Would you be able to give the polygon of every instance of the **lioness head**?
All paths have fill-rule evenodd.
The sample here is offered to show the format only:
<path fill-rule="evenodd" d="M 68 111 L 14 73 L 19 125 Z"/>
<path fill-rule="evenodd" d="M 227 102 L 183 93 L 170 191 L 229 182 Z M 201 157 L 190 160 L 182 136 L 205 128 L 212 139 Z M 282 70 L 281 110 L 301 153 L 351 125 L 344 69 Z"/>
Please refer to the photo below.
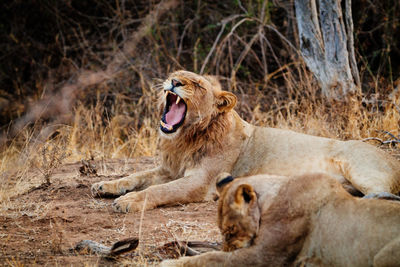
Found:
<path fill-rule="evenodd" d="M 257 234 L 259 229 L 260 215 L 260 211 L 257 199 L 257 195 L 252 186 L 244 183 L 240 183 L 240 178 L 235 182 L 230 182 L 234 179 L 230 176 L 225 177 L 220 177 L 217 181 L 217 189 L 220 194 L 220 198 L 218 210 L 218 225 L 224 237 L 223 246 L 223 251 L 232 251 L 239 248 L 243 248 L 252 245 L 253 241 Z"/>
<path fill-rule="evenodd" d="M 236 105 L 236 96 L 230 92 L 222 91 L 219 83 L 213 76 L 201 76 L 191 72 L 185 71 L 176 71 L 169 75 L 168 79 L 164 80 L 163 87 L 162 114 L 160 122 L 160 129 L 163 134 L 168 135 L 179 131 L 184 128 L 196 127 L 196 129 L 206 128 L 212 119 L 222 113 L 230 111 Z"/>

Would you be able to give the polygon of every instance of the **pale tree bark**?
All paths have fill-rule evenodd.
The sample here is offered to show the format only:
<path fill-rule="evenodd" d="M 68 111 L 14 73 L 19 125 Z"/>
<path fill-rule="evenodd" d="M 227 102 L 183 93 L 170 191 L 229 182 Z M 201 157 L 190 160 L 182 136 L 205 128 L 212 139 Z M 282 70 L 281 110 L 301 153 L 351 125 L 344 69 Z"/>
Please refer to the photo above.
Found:
<path fill-rule="evenodd" d="M 302 56 L 308 67 L 314 74 L 325 96 L 329 98 L 340 99 L 358 91 L 360 88 L 360 80 L 354 52 L 353 23 L 351 13 L 351 0 L 345 0 L 345 19 L 343 16 L 341 5 L 341 0 L 319 0 L 317 5 L 316 0 L 295 0 L 296 18 L 299 32 L 300 46 Z"/>

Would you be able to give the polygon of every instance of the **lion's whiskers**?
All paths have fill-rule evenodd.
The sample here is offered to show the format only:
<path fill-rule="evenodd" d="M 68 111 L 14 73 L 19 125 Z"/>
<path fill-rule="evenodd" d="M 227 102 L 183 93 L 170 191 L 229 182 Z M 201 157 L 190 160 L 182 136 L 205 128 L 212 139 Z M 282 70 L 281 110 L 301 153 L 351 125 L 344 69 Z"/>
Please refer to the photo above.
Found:
<path fill-rule="evenodd" d="M 159 90 L 163 90 L 164 88 L 163 83 L 155 83 L 157 84 L 153 84 L 152 87 L 154 89 Z"/>

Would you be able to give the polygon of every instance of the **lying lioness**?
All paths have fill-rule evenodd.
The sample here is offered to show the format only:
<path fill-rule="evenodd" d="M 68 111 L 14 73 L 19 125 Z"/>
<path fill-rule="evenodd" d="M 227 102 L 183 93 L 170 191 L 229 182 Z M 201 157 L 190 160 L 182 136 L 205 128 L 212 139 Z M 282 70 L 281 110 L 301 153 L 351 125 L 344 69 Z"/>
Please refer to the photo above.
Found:
<path fill-rule="evenodd" d="M 222 191 L 218 209 L 218 225 L 224 237 L 223 251 L 206 253 L 198 256 L 180 258 L 179 260 L 162 262 L 161 266 L 400 266 L 400 202 L 385 200 L 354 198 L 334 179 L 324 174 L 305 174 L 301 176 L 284 177 L 265 175 L 259 175 L 236 179 L 225 187 L 221 181 Z"/>
<path fill-rule="evenodd" d="M 178 71 L 171 74 L 163 84 L 163 95 L 160 101 L 162 114 L 160 125 L 161 140 L 160 145 L 160 165 L 153 169 L 133 174 L 125 178 L 113 181 L 105 181 L 94 184 L 92 188 L 93 195 L 125 195 L 115 199 L 114 210 L 123 212 L 154 208 L 161 205 L 193 202 L 213 199 L 215 191 L 215 177 L 222 172 L 229 172 L 236 177 L 267 173 L 282 175 L 292 175 L 310 172 L 318 172 L 327 173 L 334 177 L 350 190 L 357 190 L 365 194 L 386 196 L 383 192 L 397 194 L 400 189 L 400 163 L 389 155 L 371 145 L 358 141 L 341 141 L 307 135 L 286 130 L 253 126 L 242 120 L 233 109 L 236 103 L 236 96 L 230 92 L 222 91 L 219 82 L 211 76 L 202 76 L 186 71 Z"/>

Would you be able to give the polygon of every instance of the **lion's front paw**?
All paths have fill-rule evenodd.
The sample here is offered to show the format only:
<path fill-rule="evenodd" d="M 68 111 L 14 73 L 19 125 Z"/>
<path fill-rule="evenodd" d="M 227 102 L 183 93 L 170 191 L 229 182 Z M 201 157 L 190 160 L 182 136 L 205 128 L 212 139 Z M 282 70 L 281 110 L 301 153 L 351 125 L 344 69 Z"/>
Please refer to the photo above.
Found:
<path fill-rule="evenodd" d="M 127 191 L 123 190 L 120 190 L 115 182 L 111 181 L 103 181 L 93 184 L 91 187 L 91 191 L 93 196 L 118 196 L 123 194 Z"/>
<path fill-rule="evenodd" d="M 155 207 L 156 206 L 151 205 L 147 199 L 146 201 L 146 194 L 143 192 L 131 192 L 114 200 L 113 207 L 114 211 L 119 212 L 130 212 L 141 211 L 143 208 L 147 210 L 147 209 L 151 209 Z"/>

